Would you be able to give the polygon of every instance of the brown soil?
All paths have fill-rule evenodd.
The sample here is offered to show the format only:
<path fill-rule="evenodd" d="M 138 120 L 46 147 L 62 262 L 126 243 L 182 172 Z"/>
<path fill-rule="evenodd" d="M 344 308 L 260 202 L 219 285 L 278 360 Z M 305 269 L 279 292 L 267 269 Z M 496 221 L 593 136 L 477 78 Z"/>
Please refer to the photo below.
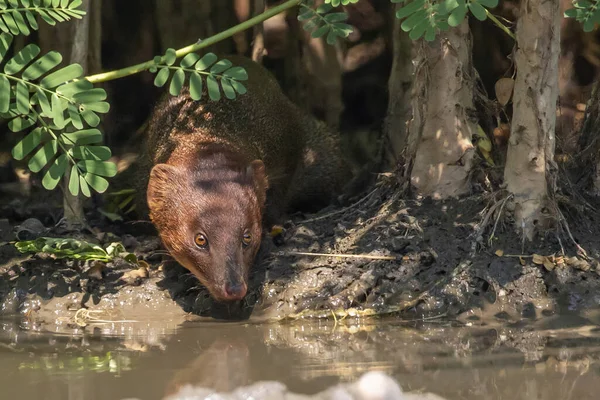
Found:
<path fill-rule="evenodd" d="M 533 262 L 532 253 L 547 256 L 560 253 L 562 245 L 567 256 L 576 256 L 575 248 L 568 237 L 550 232 L 535 246 L 523 245 L 513 231 L 508 207 L 504 208 L 502 218 L 492 215 L 483 231 L 478 228 L 485 216 L 482 210 L 490 203 L 487 197 L 475 195 L 441 202 L 424 199 L 403 199 L 392 182 L 382 181 L 356 205 L 343 209 L 324 210 L 317 216 L 296 215 L 287 227 L 284 245 L 277 247 L 271 239 L 265 239 L 251 278 L 250 293 L 244 301 L 232 304 L 215 304 L 195 277 L 166 257 L 150 224 L 143 222 L 110 224 L 92 209 L 87 215 L 91 225 L 99 229 L 100 234 L 66 232 L 54 227 L 39 235 L 77 237 L 107 245 L 117 239 L 150 266 L 149 277 L 131 278 L 132 265 L 122 261 L 107 263 L 100 278 L 93 276 L 90 263 L 19 254 L 11 243 L 0 246 L 0 302 L 2 315 L 23 314 L 32 325 L 52 330 L 69 331 L 92 318 L 114 321 L 155 321 L 157 326 L 174 325 L 190 318 L 270 320 L 309 316 L 324 317 L 399 313 L 406 318 L 455 318 L 467 324 L 489 323 L 493 320 L 515 323 L 554 314 L 563 310 L 583 310 L 597 307 L 600 298 L 594 295 L 600 283 L 595 260 L 600 255 L 598 215 L 588 213 L 587 220 L 576 214 L 568 214 L 572 236 L 587 252 L 590 261 L 580 261 L 576 268 L 565 264 L 550 270 Z M 0 241 L 14 240 L 14 229 L 26 218 L 36 217 L 48 227 L 55 225 L 59 202 L 48 194 L 42 199 L 33 189 L 30 199 L 15 198 L 0 207 Z M 298 255 L 292 252 L 306 252 L 362 256 L 352 258 Z M 488 240 L 495 225 L 495 239 L 489 247 Z M 88 310 L 104 310 L 104 314 L 93 314 Z M 494 253 L 499 249 L 505 253 L 501 258 Z M 89 311 L 76 313 L 83 306 Z"/>

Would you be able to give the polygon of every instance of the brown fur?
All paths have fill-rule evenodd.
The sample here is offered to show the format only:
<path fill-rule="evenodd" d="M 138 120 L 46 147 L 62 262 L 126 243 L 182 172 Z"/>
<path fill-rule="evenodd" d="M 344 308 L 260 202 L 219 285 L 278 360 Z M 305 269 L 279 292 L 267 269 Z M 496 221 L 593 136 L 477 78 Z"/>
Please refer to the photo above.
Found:
<path fill-rule="evenodd" d="M 146 195 L 149 215 L 171 255 L 181 264 L 195 274 L 217 300 L 239 299 L 245 295 L 248 273 L 260 245 L 263 222 L 268 225 L 281 222 L 286 212 L 294 210 L 313 211 L 326 205 L 338 194 L 349 177 L 349 172 L 341 156 L 337 135 L 327 129 L 325 125 L 306 115 L 285 96 L 272 75 L 261 66 L 244 57 L 228 55 L 229 60 L 247 70 L 250 79 L 244 83 L 249 92 L 232 100 L 224 98 L 217 102 L 209 101 L 205 87 L 203 99 L 197 102 L 192 100 L 186 87 L 177 98 L 167 94 L 160 100 L 148 125 L 145 152 L 142 157 L 141 192 L 147 186 Z M 207 249 L 199 249 L 194 240 L 197 233 L 205 234 L 209 243 Z M 251 243 L 245 247 L 241 245 L 244 229 L 251 234 Z M 239 289 L 228 295 L 225 285 Z"/>

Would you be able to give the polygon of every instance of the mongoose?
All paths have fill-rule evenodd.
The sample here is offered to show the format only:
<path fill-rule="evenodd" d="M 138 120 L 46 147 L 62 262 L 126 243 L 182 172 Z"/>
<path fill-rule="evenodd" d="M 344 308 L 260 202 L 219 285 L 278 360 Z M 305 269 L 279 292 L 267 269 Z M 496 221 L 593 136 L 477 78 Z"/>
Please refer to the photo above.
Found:
<path fill-rule="evenodd" d="M 218 101 L 209 100 L 205 84 L 202 100 L 191 99 L 187 85 L 177 97 L 166 94 L 158 102 L 148 124 L 145 151 L 141 158 L 145 161 L 147 179 L 139 182 L 147 188 L 146 198 L 150 218 L 158 231 L 163 243 L 175 260 L 194 274 L 217 301 L 241 300 L 247 294 L 247 279 L 261 242 L 263 227 L 281 222 L 286 213 L 293 211 L 315 211 L 329 204 L 351 176 L 340 150 L 338 134 L 300 109 L 286 97 L 273 75 L 260 65 L 242 56 L 226 56 L 234 65 L 244 67 L 248 73 L 247 92 L 233 100 L 224 97 Z"/>

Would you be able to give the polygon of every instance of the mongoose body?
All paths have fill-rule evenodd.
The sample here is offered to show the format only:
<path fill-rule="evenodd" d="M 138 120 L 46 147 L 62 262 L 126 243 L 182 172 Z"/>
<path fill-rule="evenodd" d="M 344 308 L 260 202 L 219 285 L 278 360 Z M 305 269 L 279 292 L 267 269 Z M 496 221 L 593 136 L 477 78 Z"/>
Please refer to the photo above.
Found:
<path fill-rule="evenodd" d="M 248 92 L 233 99 L 210 100 L 205 87 L 202 99 L 194 102 L 186 86 L 177 98 L 167 94 L 160 99 L 148 124 L 144 159 L 148 178 L 146 195 L 149 215 L 168 251 L 179 263 L 192 272 L 218 301 L 239 300 L 247 294 L 247 279 L 261 242 L 263 227 L 280 222 L 286 213 L 295 210 L 314 211 L 330 203 L 340 191 L 350 174 L 342 158 L 337 134 L 301 110 L 286 97 L 274 77 L 262 66 L 244 57 L 226 56 L 234 65 L 245 67 L 249 77 L 244 83 Z"/>

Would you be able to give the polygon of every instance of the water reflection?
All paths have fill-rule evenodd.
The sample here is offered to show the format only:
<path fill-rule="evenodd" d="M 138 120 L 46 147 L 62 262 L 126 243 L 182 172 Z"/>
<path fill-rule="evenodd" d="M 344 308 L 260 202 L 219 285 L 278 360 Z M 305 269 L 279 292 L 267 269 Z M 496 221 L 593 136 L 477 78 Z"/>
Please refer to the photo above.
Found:
<path fill-rule="evenodd" d="M 37 332 L 21 330 L 15 321 L 0 323 L 2 334 L 0 341 L 0 385 L 4 398 L 35 399 L 162 399 L 188 383 L 225 392 L 263 380 L 283 382 L 294 393 L 315 394 L 341 382 L 352 382 L 366 371 L 377 370 L 393 376 L 405 391 L 422 391 L 435 393 L 447 399 L 595 399 L 599 384 L 600 335 L 594 325 L 561 327 L 560 321 L 550 328 L 542 326 L 458 328 L 442 323 L 414 326 L 389 320 L 376 323 L 349 323 L 309 322 L 284 325 L 266 325 L 211 323 L 191 323 L 161 336 L 123 338 L 99 335 L 90 327 L 79 337 L 49 335 Z"/>

